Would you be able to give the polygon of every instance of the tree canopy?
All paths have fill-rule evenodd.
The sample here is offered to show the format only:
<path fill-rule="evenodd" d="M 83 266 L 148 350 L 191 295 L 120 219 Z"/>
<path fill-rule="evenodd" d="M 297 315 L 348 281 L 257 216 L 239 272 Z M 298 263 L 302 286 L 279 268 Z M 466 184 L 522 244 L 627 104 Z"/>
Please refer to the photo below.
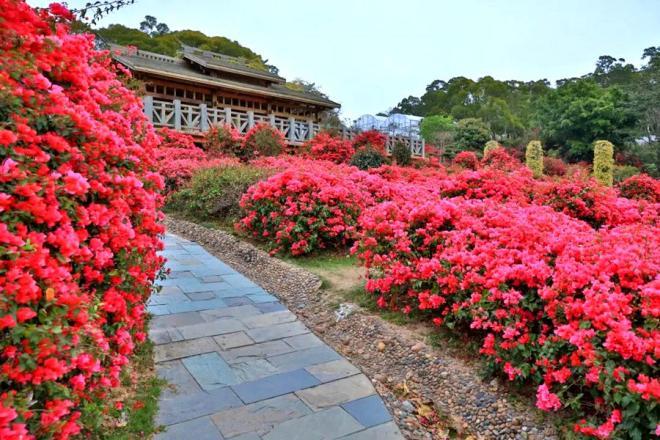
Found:
<path fill-rule="evenodd" d="M 460 76 L 445 80 L 438 79 L 431 82 L 421 96 L 409 96 L 401 100 L 391 111 L 425 117 L 439 115 L 452 118 L 458 123 L 465 118 L 480 119 L 486 126 L 490 137 L 508 145 L 522 147 L 531 139 L 540 136 L 544 143 L 568 161 L 591 160 L 593 141 L 606 138 L 614 143 L 618 153 L 630 153 L 640 157 L 649 170 L 659 167 L 657 161 L 658 140 L 660 136 L 660 47 L 649 47 L 643 51 L 644 65 L 638 68 L 622 59 L 606 55 L 599 57 L 592 72 L 580 77 L 559 80 L 554 88 L 546 78 L 534 81 L 500 80 L 487 76 L 474 80 Z M 458 143 L 458 135 L 453 138 Z"/>
<path fill-rule="evenodd" d="M 187 30 L 171 31 L 167 24 L 161 23 L 154 16 L 146 16 L 140 24 L 140 29 L 130 28 L 120 24 L 112 24 L 104 28 L 96 29 L 95 33 L 104 39 L 122 45 L 132 45 L 140 49 L 174 57 L 180 49 L 182 43 L 193 47 L 243 59 L 250 66 L 277 73 L 278 69 L 261 56 L 238 42 L 222 36 L 208 36 L 199 31 Z"/>

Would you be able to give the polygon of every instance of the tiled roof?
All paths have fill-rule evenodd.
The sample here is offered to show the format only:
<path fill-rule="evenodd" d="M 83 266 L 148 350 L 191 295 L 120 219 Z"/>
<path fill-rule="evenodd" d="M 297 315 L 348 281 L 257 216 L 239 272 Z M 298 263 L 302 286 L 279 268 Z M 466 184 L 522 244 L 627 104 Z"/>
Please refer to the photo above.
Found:
<path fill-rule="evenodd" d="M 144 73 L 190 82 L 234 90 L 245 93 L 249 93 L 283 99 L 287 99 L 330 108 L 338 108 L 341 104 L 314 94 L 289 89 L 285 85 L 274 83 L 267 87 L 217 77 L 204 74 L 191 67 L 185 60 L 141 50 L 130 50 L 124 46 L 110 45 L 110 49 L 114 59 L 131 70 Z M 271 75 L 269 72 L 261 72 Z"/>

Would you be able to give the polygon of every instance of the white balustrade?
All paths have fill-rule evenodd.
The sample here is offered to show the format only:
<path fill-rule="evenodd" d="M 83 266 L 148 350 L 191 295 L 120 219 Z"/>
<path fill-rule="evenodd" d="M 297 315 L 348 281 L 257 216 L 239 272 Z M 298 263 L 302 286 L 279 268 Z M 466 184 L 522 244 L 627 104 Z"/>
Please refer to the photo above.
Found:
<path fill-rule="evenodd" d="M 312 138 L 321 131 L 321 125 L 311 120 L 302 120 L 292 117 L 286 118 L 271 114 L 258 114 L 251 111 L 245 112 L 227 107 L 221 108 L 209 107 L 205 104 L 196 105 L 184 104 L 179 100 L 167 101 L 154 99 L 151 95 L 143 97 L 145 114 L 156 127 L 165 127 L 194 134 L 206 131 L 213 126 L 229 124 L 242 134 L 246 134 L 255 124 L 267 123 L 281 132 L 291 145 L 300 145 Z M 404 136 L 388 136 L 386 147 L 388 154 L 396 143 L 401 142 L 409 147 L 413 157 L 425 157 L 425 145 L 423 140 Z M 349 140 L 354 138 L 357 133 L 351 130 L 342 130 L 342 137 Z"/>

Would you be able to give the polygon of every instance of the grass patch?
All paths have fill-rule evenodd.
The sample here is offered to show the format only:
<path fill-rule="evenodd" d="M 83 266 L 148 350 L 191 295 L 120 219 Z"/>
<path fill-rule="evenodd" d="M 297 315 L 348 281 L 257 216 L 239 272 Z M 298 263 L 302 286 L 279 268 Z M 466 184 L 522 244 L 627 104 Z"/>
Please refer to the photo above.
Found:
<path fill-rule="evenodd" d="M 162 388 L 166 382 L 156 376 L 153 357 L 153 344 L 148 340 L 137 349 L 130 365 L 122 375 L 122 387 L 114 392 L 115 396 L 119 396 L 124 409 L 111 408 L 104 423 L 104 428 L 96 438 L 103 440 L 132 440 L 142 438 L 149 438 L 160 430 L 155 424 L 155 417 L 158 410 L 158 401 Z"/>

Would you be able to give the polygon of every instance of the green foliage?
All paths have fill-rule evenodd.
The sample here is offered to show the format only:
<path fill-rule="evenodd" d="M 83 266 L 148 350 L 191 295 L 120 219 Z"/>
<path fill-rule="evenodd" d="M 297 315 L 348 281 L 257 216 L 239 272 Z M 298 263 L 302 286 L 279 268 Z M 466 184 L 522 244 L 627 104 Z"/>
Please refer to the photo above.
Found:
<path fill-rule="evenodd" d="M 589 161 L 592 156 L 591 145 L 596 139 L 607 137 L 618 145 L 622 145 L 626 141 L 631 140 L 630 128 L 636 124 L 635 116 L 629 109 L 630 100 L 628 95 L 617 87 L 602 88 L 593 79 L 577 79 L 566 81 L 538 103 L 537 121 L 542 130 L 541 135 L 546 144 L 559 150 L 562 156 L 574 161 L 583 160 Z"/>
<path fill-rule="evenodd" d="M 451 138 L 455 129 L 455 125 L 452 117 L 445 115 L 430 115 L 423 119 L 420 125 L 420 132 L 425 141 L 441 147 L 445 146 Z"/>
<path fill-rule="evenodd" d="M 611 142 L 604 140 L 599 140 L 594 143 L 594 158 L 593 169 L 596 180 L 603 185 L 612 186 L 613 184 L 614 152 L 614 147 Z"/>
<path fill-rule="evenodd" d="M 412 155 L 409 147 L 405 144 L 401 142 L 396 142 L 392 149 L 392 155 L 397 165 L 404 166 L 410 165 L 412 162 Z"/>
<path fill-rule="evenodd" d="M 328 95 L 319 90 L 318 86 L 315 83 L 306 81 L 301 79 L 294 79 L 296 80 L 285 82 L 284 86 L 291 90 L 310 94 L 318 96 L 322 98 L 328 99 Z"/>
<path fill-rule="evenodd" d="M 135 46 L 139 49 L 175 57 L 181 47 L 181 43 L 204 50 L 244 59 L 251 66 L 265 70 L 274 70 L 264 60 L 261 56 L 237 42 L 221 36 L 208 36 L 201 32 L 192 30 L 185 30 L 162 33 L 156 31 L 151 35 L 134 28 L 130 28 L 120 24 L 112 24 L 107 27 L 96 30 L 96 33 L 104 39 L 118 44 Z"/>
<path fill-rule="evenodd" d="M 537 178 L 543 175 L 544 166 L 543 149 L 541 142 L 537 140 L 529 142 L 526 148 L 526 155 L 525 153 L 527 167 L 532 171 L 533 175 Z"/>
<path fill-rule="evenodd" d="M 489 140 L 484 146 L 483 155 L 485 157 L 487 156 L 489 152 L 497 149 L 501 147 L 501 146 L 498 141 L 493 140 Z"/>
<path fill-rule="evenodd" d="M 490 127 L 490 131 L 499 138 L 507 140 L 521 136 L 531 128 L 531 117 L 534 107 L 534 101 L 549 91 L 549 84 L 546 80 L 526 82 L 518 81 L 498 81 L 488 75 L 476 81 L 463 77 L 455 77 L 448 81 L 436 80 L 427 86 L 425 94 L 421 98 L 410 96 L 404 99 L 395 107 L 394 111 L 427 117 L 433 115 L 447 115 L 456 120 L 468 118 L 480 118 Z"/>
<path fill-rule="evenodd" d="M 487 125 L 480 119 L 476 118 L 468 118 L 458 121 L 454 138 L 455 143 L 459 150 L 481 151 L 483 145 L 490 140 L 490 132 Z"/>
<path fill-rule="evenodd" d="M 366 170 L 370 168 L 376 168 L 381 166 L 385 162 L 385 158 L 380 152 L 375 149 L 371 147 L 367 146 L 359 150 L 353 155 L 351 159 L 350 164 L 362 170 Z"/>
<path fill-rule="evenodd" d="M 278 155 L 284 151 L 286 147 L 284 136 L 276 128 L 264 123 L 260 123 L 252 128 L 246 135 L 244 139 L 242 149 L 244 153 L 241 157 L 242 160 L 250 159 L 255 156 L 274 156 Z"/>
<path fill-rule="evenodd" d="M 648 146 L 660 137 L 660 86 L 660 45 L 644 49 L 642 58 L 647 62 L 638 69 L 623 59 L 605 55 L 599 58 L 593 72 L 578 78 L 559 80 L 556 89 L 551 88 L 549 81 L 498 81 L 489 76 L 474 80 L 460 76 L 446 80 L 435 80 L 429 84 L 421 97 L 407 96 L 392 111 L 421 116 L 447 115 L 456 120 L 467 118 L 479 118 L 487 124 L 493 138 L 499 139 L 507 145 L 525 145 L 529 140 L 542 138 L 547 148 L 558 151 L 561 159 L 572 162 L 591 161 L 593 152 L 591 147 L 594 140 L 606 138 L 614 142 L 619 152 L 629 152 L 641 162 L 643 171 L 660 177 L 660 150 L 655 144 L 648 148 L 639 145 L 632 140 L 645 139 Z M 444 145 L 436 141 L 437 145 L 450 152 L 457 150 L 451 142 Z"/>
<path fill-rule="evenodd" d="M 199 219 L 207 219 L 216 218 L 232 222 L 239 217 L 240 211 L 239 205 L 240 199 L 247 189 L 255 183 L 267 177 L 266 170 L 247 165 L 219 167 L 201 169 L 194 174 L 188 186 L 171 195 L 168 201 L 168 208 Z"/>
<path fill-rule="evenodd" d="M 614 165 L 613 172 L 613 179 L 614 183 L 619 183 L 633 176 L 640 174 L 640 170 L 636 167 L 631 165 Z"/>

